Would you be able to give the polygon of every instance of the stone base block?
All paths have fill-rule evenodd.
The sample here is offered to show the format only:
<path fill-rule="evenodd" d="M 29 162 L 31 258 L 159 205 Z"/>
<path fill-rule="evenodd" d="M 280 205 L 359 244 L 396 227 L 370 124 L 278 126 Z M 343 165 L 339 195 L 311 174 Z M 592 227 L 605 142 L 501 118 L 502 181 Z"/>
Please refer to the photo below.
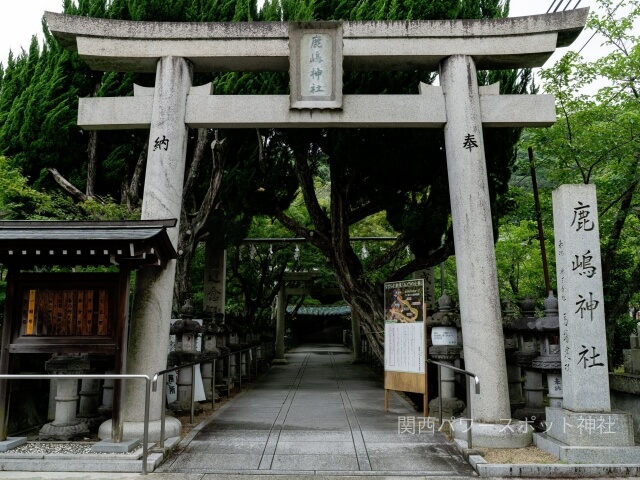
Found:
<path fill-rule="evenodd" d="M 284 365 L 288 364 L 288 361 L 284 358 L 280 359 L 273 359 L 271 363 L 273 365 Z"/>
<path fill-rule="evenodd" d="M 27 437 L 7 437 L 5 441 L 0 441 L 0 452 L 6 452 L 14 448 L 21 446 L 27 442 Z"/>
<path fill-rule="evenodd" d="M 39 432 L 39 441 L 67 441 L 83 437 L 87 437 L 91 434 L 86 423 L 80 420 L 76 420 L 76 421 L 64 424 L 55 425 L 55 422 L 49 423 L 44 425 Z"/>
<path fill-rule="evenodd" d="M 560 459 L 560 460 L 569 464 L 585 464 L 640 465 L 640 447 L 630 446 L 622 447 L 618 446 L 614 447 L 596 446 L 571 446 L 563 443 L 544 433 L 535 433 L 533 437 L 535 445 L 539 448 L 546 451 Z"/>
<path fill-rule="evenodd" d="M 170 404 L 168 407 L 174 414 L 190 412 L 191 410 L 191 402 L 187 400 L 180 400 Z M 202 405 L 198 402 L 194 402 L 193 409 L 194 407 L 194 414 L 199 415 L 203 410 Z"/>
<path fill-rule="evenodd" d="M 640 373 L 640 349 L 623 349 L 623 355 L 624 369 L 626 373 L 633 373 L 635 374 Z"/>
<path fill-rule="evenodd" d="M 473 448 L 523 448 L 532 444 L 532 439 L 533 429 L 529 423 L 515 420 L 499 424 L 493 424 L 474 422 L 471 423 L 471 439 Z M 459 419 L 451 423 L 451 426 L 454 439 L 467 443 L 468 427 L 465 419 Z"/>
<path fill-rule="evenodd" d="M 546 412 L 546 434 L 564 444 L 572 446 L 590 446 L 615 447 L 634 446 L 634 440 L 632 414 L 622 411 L 615 411 L 599 413 L 585 412 L 575 412 L 562 408 L 555 408 L 547 407 Z"/>
<path fill-rule="evenodd" d="M 103 440 L 93 445 L 91 449 L 92 452 L 101 453 L 129 453 L 141 444 L 141 439 L 135 439 L 125 440 L 121 442 L 117 443 L 112 442 L 109 440 Z"/>
<path fill-rule="evenodd" d="M 465 409 L 465 403 L 457 398 L 443 398 L 442 403 L 442 418 L 447 418 L 458 417 Z M 428 406 L 430 415 L 434 417 L 440 417 L 439 409 L 440 409 L 439 399 L 437 398 L 430 401 Z"/>
<path fill-rule="evenodd" d="M 535 424 L 539 423 L 545 420 L 545 406 L 533 407 L 529 406 L 516 410 L 513 417 L 520 420 Z"/>
<path fill-rule="evenodd" d="M 144 431 L 144 422 L 125 422 L 123 430 L 123 439 L 142 439 Z M 165 422 L 165 438 L 180 436 L 182 432 L 182 425 L 180 421 L 174 417 L 166 417 Z M 149 421 L 148 441 L 156 442 L 160 440 L 161 426 L 161 420 Z M 102 440 L 111 440 L 112 424 L 111 420 L 103 422 L 98 431 L 98 437 Z"/>

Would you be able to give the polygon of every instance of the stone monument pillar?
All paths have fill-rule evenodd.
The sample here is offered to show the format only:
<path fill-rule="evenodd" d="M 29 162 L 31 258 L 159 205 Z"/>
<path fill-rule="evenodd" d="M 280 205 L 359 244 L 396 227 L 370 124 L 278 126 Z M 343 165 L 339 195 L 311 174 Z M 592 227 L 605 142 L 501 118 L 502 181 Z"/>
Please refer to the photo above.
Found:
<path fill-rule="evenodd" d="M 185 121 L 187 97 L 192 84 L 192 70 L 188 61 L 182 57 L 161 57 L 157 65 L 141 219 L 157 219 L 180 218 L 187 143 L 187 128 Z M 135 297 L 130 327 L 127 361 L 127 371 L 131 374 L 145 374 L 149 376 L 166 368 L 167 349 L 160 346 L 168 346 L 176 260 L 170 260 L 165 269 L 141 269 L 136 276 Z M 144 426 L 145 386 L 143 381 L 127 381 L 124 402 L 124 415 L 123 438 L 136 438 L 142 436 Z M 162 389 L 151 394 L 149 440 L 160 440 L 160 416 L 164 403 Z M 181 425 L 178 419 L 167 417 L 164 434 L 168 437 L 180 436 Z M 109 438 L 111 434 L 111 422 L 104 422 L 100 429 L 100 438 Z M 179 228 L 179 222 L 176 227 L 167 231 L 176 251 Z"/>
<path fill-rule="evenodd" d="M 504 425 L 511 418 L 499 295 L 486 164 L 485 159 L 479 91 L 473 57 L 462 55 L 453 55 L 440 62 L 440 79 L 445 98 L 446 117 L 445 140 L 454 236 L 465 366 L 479 376 L 481 386 L 479 395 L 472 388 L 470 413 L 474 423 L 472 427 L 474 445 L 485 446 L 496 445 L 493 435 L 504 431 Z M 503 436 L 506 443 L 516 446 L 522 444 L 510 433 Z M 471 387 L 467 379 L 467 389 Z"/>
<path fill-rule="evenodd" d="M 556 251 L 556 263 L 559 297 L 560 339 L 563 380 L 563 408 L 547 407 L 546 412 L 547 432 L 536 436 L 536 442 L 540 447 L 557 453 L 561 460 L 571 463 L 592 463 L 595 457 L 599 463 L 639 463 L 640 449 L 634 447 L 634 435 L 631 413 L 611 411 L 605 323 L 597 200 L 595 185 L 578 185 L 562 185 L 553 192 L 553 208 Z"/>
<path fill-rule="evenodd" d="M 360 322 L 358 318 L 356 313 L 352 311 L 351 314 L 352 343 L 352 362 L 355 364 L 363 362 L 362 353 L 361 337 L 360 326 Z"/>
<path fill-rule="evenodd" d="M 272 362 L 274 364 L 286 364 L 288 363 L 285 357 L 285 344 L 284 340 L 285 332 L 286 297 L 285 290 L 285 283 L 283 279 L 277 298 L 276 332 L 275 349 L 275 357 Z"/>
<path fill-rule="evenodd" d="M 225 313 L 226 285 L 226 250 L 211 244 L 207 243 L 205 247 L 204 297 L 203 300 L 203 310 L 212 316 Z"/>
<path fill-rule="evenodd" d="M 203 336 L 204 346 L 203 350 L 207 355 L 214 354 L 221 354 L 216 345 L 216 336 L 217 324 L 223 323 L 224 319 L 226 299 L 226 250 L 208 242 L 205 247 L 204 297 L 203 302 L 203 311 L 210 320 L 204 322 L 205 330 Z M 207 400 L 217 399 L 220 397 L 215 390 L 215 379 L 216 373 L 213 362 L 201 364 L 205 393 Z M 216 367 L 223 365 L 223 359 L 215 361 Z"/>
<path fill-rule="evenodd" d="M 426 269 L 417 271 L 413 273 L 412 278 L 424 280 L 424 301 L 427 312 L 425 313 L 429 315 L 436 311 L 435 283 L 435 278 L 434 271 L 433 267 Z"/>

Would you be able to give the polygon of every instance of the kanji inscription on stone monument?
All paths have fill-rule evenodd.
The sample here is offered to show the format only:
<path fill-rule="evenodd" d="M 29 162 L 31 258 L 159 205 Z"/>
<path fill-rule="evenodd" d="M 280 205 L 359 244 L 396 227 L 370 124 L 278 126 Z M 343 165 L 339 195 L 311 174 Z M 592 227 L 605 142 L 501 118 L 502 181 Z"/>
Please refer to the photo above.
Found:
<path fill-rule="evenodd" d="M 594 185 L 563 185 L 553 192 L 554 224 L 556 240 L 556 258 L 559 295 L 561 352 L 563 375 L 564 408 L 583 412 L 606 411 L 610 409 L 608 382 L 604 309 L 596 191 Z"/>

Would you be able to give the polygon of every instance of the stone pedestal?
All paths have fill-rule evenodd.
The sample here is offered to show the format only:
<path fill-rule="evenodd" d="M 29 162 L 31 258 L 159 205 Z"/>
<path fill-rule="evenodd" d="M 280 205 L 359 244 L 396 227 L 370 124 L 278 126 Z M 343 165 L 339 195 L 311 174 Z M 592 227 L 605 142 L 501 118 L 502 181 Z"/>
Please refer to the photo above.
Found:
<path fill-rule="evenodd" d="M 441 390 L 442 402 L 438 397 L 429 402 L 429 409 L 430 415 L 435 417 L 440 416 L 440 403 L 442 403 L 442 419 L 458 417 L 465 408 L 465 403 L 456 397 L 455 390 L 455 374 L 453 370 L 441 367 Z M 462 347 L 455 345 L 434 345 L 429 348 L 429 355 L 435 360 L 444 364 L 453 366 L 453 362 L 459 358 Z"/>
<path fill-rule="evenodd" d="M 100 380 L 96 379 L 83 379 L 81 382 L 80 397 L 80 402 L 77 417 L 84 420 L 90 429 L 98 426 L 104 420 L 99 413 L 100 398 Z"/>
<path fill-rule="evenodd" d="M 55 379 L 51 379 L 49 386 L 49 400 L 48 405 L 47 420 L 52 421 L 55 419 L 56 402 L 55 399 L 57 388 L 57 383 Z"/>
<path fill-rule="evenodd" d="M 111 379 L 108 379 L 104 381 L 102 388 L 102 398 L 101 403 L 98 409 L 101 416 L 110 417 L 112 411 L 114 395 L 114 388 L 115 380 Z M 106 374 L 116 374 L 111 370 L 106 372 Z"/>
<path fill-rule="evenodd" d="M 39 440 L 44 441 L 67 441 L 77 438 L 87 437 L 90 433 L 87 424 L 76 416 L 78 403 L 78 380 L 58 378 L 57 381 L 55 418 L 53 422 L 44 425 L 39 433 Z M 87 356 L 72 354 L 54 354 L 52 358 L 46 362 L 45 367 L 48 373 L 60 375 L 83 374 L 89 371 L 90 365 Z"/>

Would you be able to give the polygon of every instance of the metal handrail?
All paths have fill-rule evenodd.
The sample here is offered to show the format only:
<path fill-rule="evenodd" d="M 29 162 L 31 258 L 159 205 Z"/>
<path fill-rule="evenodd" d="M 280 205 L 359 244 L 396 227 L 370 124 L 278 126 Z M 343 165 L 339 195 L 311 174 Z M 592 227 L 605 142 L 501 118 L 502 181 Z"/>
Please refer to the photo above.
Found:
<path fill-rule="evenodd" d="M 85 374 L 0 374 L 0 379 L 13 380 L 60 379 L 71 380 L 93 380 L 97 379 L 110 380 L 145 379 L 145 404 L 144 421 L 143 440 L 142 469 L 141 474 L 146 476 L 147 472 L 148 440 L 149 419 L 150 399 L 150 392 L 151 380 L 148 375 L 140 374 L 105 374 L 99 375 Z M 116 430 L 116 425 L 112 425 L 112 435 Z"/>
<path fill-rule="evenodd" d="M 194 406 L 195 402 L 194 398 L 195 390 L 195 369 L 197 365 L 213 362 L 212 391 L 212 404 L 214 403 L 213 392 L 215 388 L 215 363 L 217 359 L 222 359 L 264 346 L 266 344 L 261 344 L 238 350 L 224 354 L 216 354 L 203 357 L 196 361 L 191 362 L 172 367 L 158 372 L 153 375 L 152 386 L 152 391 L 157 392 L 157 385 L 159 376 L 186 368 L 192 367 L 191 386 L 191 394 L 190 423 L 194 424 Z M 161 410 L 161 427 L 159 448 L 164 448 L 165 423 L 166 415 L 164 406 Z M 165 390 L 163 393 L 163 405 L 166 398 L 166 381 L 165 383 Z M 256 358 L 256 377 L 258 367 L 257 356 Z M 248 370 L 250 379 L 250 371 L 251 367 L 249 366 Z M 242 383 L 242 379 L 240 374 L 240 387 Z"/>
<path fill-rule="evenodd" d="M 480 395 L 480 382 L 479 377 L 471 372 L 443 363 L 427 359 L 427 362 L 438 366 L 438 388 L 439 410 L 439 421 L 442 426 L 442 405 L 441 382 L 441 368 L 444 367 L 467 376 L 473 378 L 475 383 L 475 393 Z M 467 417 L 467 446 L 470 450 L 472 447 L 472 439 L 471 424 L 472 420 L 471 415 L 472 412 L 471 407 L 470 387 L 467 384 L 466 393 L 467 406 L 470 419 Z"/>

